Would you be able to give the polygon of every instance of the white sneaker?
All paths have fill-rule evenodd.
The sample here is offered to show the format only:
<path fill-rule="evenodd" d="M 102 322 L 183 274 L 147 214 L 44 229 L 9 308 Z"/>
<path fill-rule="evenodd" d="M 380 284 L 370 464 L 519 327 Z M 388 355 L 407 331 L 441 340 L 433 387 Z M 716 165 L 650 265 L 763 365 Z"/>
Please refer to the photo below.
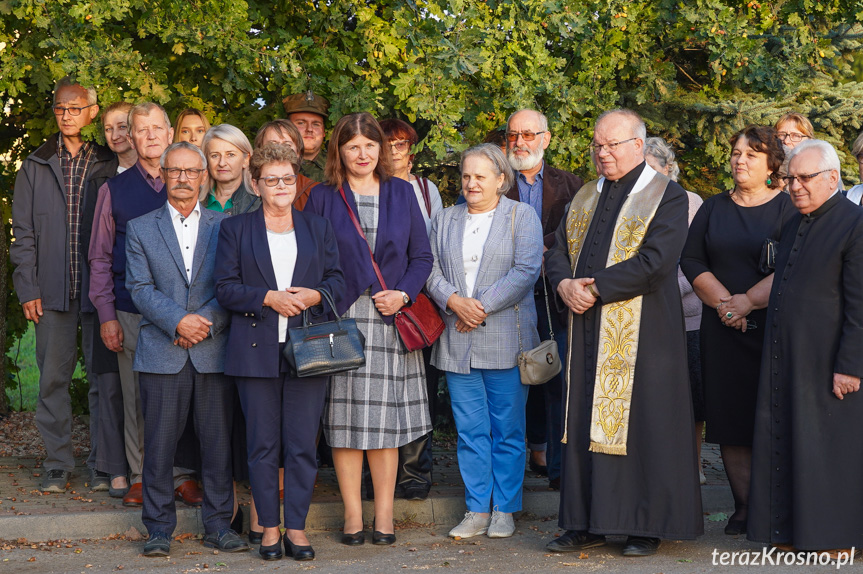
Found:
<path fill-rule="evenodd" d="M 450 537 L 467 538 L 483 534 L 487 532 L 490 520 L 489 516 L 484 517 L 479 513 L 467 511 L 461 523 L 452 529 L 448 534 Z"/>
<path fill-rule="evenodd" d="M 487 530 L 487 536 L 490 538 L 502 538 L 511 537 L 515 531 L 514 519 L 512 513 L 505 513 L 495 510 L 493 510 L 490 523 Z"/>

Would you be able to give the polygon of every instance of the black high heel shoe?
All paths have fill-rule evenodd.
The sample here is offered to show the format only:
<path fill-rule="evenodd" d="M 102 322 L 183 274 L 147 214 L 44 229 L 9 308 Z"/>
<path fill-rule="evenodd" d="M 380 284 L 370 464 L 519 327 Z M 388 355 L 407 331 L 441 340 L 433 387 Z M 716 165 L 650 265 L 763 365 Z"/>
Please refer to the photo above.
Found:
<path fill-rule="evenodd" d="M 356 546 L 365 544 L 365 538 L 363 530 L 353 533 L 343 533 L 341 537 L 341 543 L 345 545 L 352 546 Z"/>
<path fill-rule="evenodd" d="M 261 545 L 259 548 L 259 553 L 261 557 L 265 560 L 269 561 L 274 560 L 278 560 L 283 558 L 282 545 L 281 539 L 279 539 L 276 544 L 271 545 L 267 546 Z"/>
<path fill-rule="evenodd" d="M 376 545 L 393 545 L 396 541 L 396 537 L 394 533 L 388 534 L 383 533 L 374 529 L 372 537 L 372 543 Z M 376 519 L 373 523 L 376 528 Z"/>
<path fill-rule="evenodd" d="M 259 532 L 251 530 L 251 526 L 248 535 L 248 539 L 251 544 L 261 544 L 263 536 L 263 531 Z"/>
<path fill-rule="evenodd" d="M 293 558 L 296 561 L 307 561 L 314 560 L 315 556 L 315 552 L 311 545 L 301 546 L 293 544 L 286 532 L 283 537 L 284 541 L 286 555 Z"/>

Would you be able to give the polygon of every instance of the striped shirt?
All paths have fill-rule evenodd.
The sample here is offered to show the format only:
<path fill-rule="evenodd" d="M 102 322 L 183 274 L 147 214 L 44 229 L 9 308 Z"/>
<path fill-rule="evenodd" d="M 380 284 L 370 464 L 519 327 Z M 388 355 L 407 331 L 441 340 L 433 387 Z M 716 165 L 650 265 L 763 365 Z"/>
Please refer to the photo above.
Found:
<path fill-rule="evenodd" d="M 58 155 L 64 179 L 64 187 L 66 192 L 67 212 L 67 226 L 69 233 L 70 290 L 69 295 L 70 299 L 79 298 L 81 286 L 81 258 L 80 247 L 81 211 L 83 192 L 87 173 L 94 160 L 93 145 L 89 142 L 85 142 L 74 157 L 65 147 L 63 138 L 61 133 L 58 142 Z"/>

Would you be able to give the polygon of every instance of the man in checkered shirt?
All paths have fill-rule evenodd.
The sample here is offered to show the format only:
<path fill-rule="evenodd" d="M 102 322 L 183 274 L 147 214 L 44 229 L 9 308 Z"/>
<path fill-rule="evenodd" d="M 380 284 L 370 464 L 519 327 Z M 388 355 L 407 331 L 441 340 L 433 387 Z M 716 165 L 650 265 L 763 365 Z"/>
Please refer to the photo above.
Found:
<path fill-rule="evenodd" d="M 10 247 L 10 257 L 15 267 L 13 282 L 26 318 L 35 324 L 37 363 L 40 375 L 36 422 L 46 448 L 42 489 L 49 492 L 64 492 L 74 465 L 71 432 L 72 417 L 69 387 L 77 362 L 77 332 L 81 322 L 85 356 L 90 356 L 90 345 L 98 325 L 93 318 L 92 307 L 86 298 L 88 278 L 86 254 L 82 248 L 86 240 L 81 233 L 87 178 L 102 172 L 111 175 L 116 172 L 117 159 L 110 149 L 82 139 L 81 130 L 95 119 L 99 110 L 95 89 L 82 87 L 66 76 L 56 84 L 52 106 L 59 130 L 23 162 L 16 179 L 12 211 L 14 240 Z"/>

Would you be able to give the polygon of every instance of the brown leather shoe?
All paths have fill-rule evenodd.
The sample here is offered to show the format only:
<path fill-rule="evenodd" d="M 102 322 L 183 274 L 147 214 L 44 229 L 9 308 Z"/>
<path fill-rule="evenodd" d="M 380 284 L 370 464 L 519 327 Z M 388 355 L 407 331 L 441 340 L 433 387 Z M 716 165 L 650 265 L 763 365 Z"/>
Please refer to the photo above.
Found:
<path fill-rule="evenodd" d="M 143 505 L 142 482 L 131 485 L 128 491 L 123 497 L 123 506 L 132 506 L 134 507 L 141 506 Z"/>
<path fill-rule="evenodd" d="M 175 495 L 176 499 L 181 500 L 186 504 L 192 506 L 201 506 L 203 499 L 203 495 L 195 480 L 188 480 L 175 489 Z"/>

